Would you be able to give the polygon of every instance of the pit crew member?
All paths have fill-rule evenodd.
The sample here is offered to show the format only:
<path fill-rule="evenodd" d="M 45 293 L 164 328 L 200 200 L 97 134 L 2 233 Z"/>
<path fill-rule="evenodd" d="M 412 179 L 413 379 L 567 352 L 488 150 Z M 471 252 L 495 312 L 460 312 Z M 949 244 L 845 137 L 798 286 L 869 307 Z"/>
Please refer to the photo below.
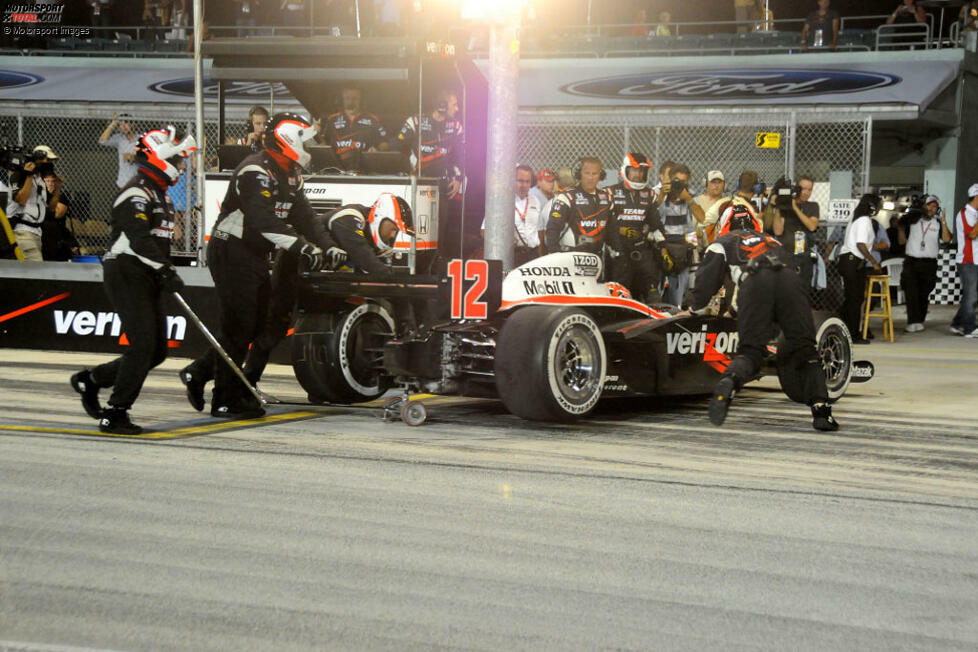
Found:
<path fill-rule="evenodd" d="M 606 224 L 611 212 L 611 193 L 606 189 L 598 189 L 597 184 L 604 176 L 602 165 L 599 159 L 592 157 L 585 157 L 579 160 L 579 165 L 574 174 L 577 184 L 555 196 L 547 222 L 546 245 L 548 252 L 567 251 L 586 251 L 592 253 L 601 252 Z"/>
<path fill-rule="evenodd" d="M 111 211 L 111 243 L 103 263 L 105 289 L 130 344 L 122 356 L 110 362 L 73 374 L 70 384 L 81 396 L 82 404 L 88 415 L 99 420 L 99 431 L 112 434 L 135 435 L 142 433 L 142 428 L 131 421 L 128 412 L 137 398 L 149 371 L 164 360 L 167 352 L 166 315 L 163 304 L 164 292 L 177 292 L 184 286 L 170 260 L 170 245 L 174 216 L 166 195 L 167 188 L 176 182 L 185 165 L 184 158 L 196 149 L 194 137 L 181 135 L 173 126 L 142 134 L 136 145 L 137 174 L 118 192 Z M 102 409 L 98 398 L 99 388 L 114 387 L 106 409 Z"/>
<path fill-rule="evenodd" d="M 651 288 L 659 284 L 660 269 L 658 262 L 661 256 L 660 250 L 665 239 L 657 208 L 654 202 L 654 195 L 648 186 L 651 164 L 647 156 L 640 153 L 629 153 L 624 157 L 619 174 L 622 181 L 610 188 L 613 205 L 606 229 L 606 244 L 609 255 L 610 279 L 625 286 L 636 300 L 648 302 Z"/>
<path fill-rule="evenodd" d="M 409 205 L 403 198 L 384 192 L 372 206 L 354 204 L 343 206 L 327 214 L 324 219 L 331 236 L 348 255 L 349 264 L 355 272 L 381 276 L 391 275 L 391 269 L 384 259 L 394 252 L 394 244 L 400 232 L 414 238 L 413 216 Z"/>
<path fill-rule="evenodd" d="M 278 113 L 267 122 L 263 139 L 263 150 L 244 159 L 233 173 L 207 251 L 209 268 L 217 291 L 221 327 L 220 344 L 238 366 L 244 361 L 249 345 L 259 334 L 266 317 L 271 285 L 268 270 L 268 256 L 276 247 L 296 255 L 305 269 L 315 271 L 326 265 L 333 269 L 343 263 L 346 255 L 316 223 L 313 210 L 303 192 L 300 169 L 308 165 L 312 155 L 304 148 L 315 139 L 316 130 L 308 119 L 293 113 Z M 228 365 L 218 358 L 214 372 L 215 384 L 211 414 L 216 417 L 251 418 L 262 416 L 264 411 Z M 195 407 L 196 391 L 200 386 L 191 366 L 181 371 L 181 378 L 188 387 L 188 398 Z"/>
<path fill-rule="evenodd" d="M 362 111 L 360 89 L 353 87 L 344 87 L 341 91 L 343 110 L 328 116 L 325 121 L 325 139 L 346 169 L 356 169 L 360 168 L 359 153 L 366 151 L 384 151 L 388 149 L 386 129 L 376 115 Z"/>
<path fill-rule="evenodd" d="M 729 277 L 733 285 L 731 306 L 737 313 L 739 344 L 737 354 L 717 383 L 709 404 L 709 419 L 718 426 L 724 422 L 733 396 L 746 383 L 754 378 L 761 367 L 764 354 L 775 324 L 784 334 L 786 354 L 791 375 L 804 389 L 805 403 L 810 406 L 815 430 L 834 431 L 839 427 L 832 415 L 822 366 L 815 345 L 815 330 L 807 291 L 799 275 L 788 266 L 789 257 L 779 242 L 755 229 L 752 217 L 743 207 L 737 207 L 730 218 L 731 230 L 708 246 L 698 272 L 690 312 L 694 314 L 704 314 L 711 299 Z"/>

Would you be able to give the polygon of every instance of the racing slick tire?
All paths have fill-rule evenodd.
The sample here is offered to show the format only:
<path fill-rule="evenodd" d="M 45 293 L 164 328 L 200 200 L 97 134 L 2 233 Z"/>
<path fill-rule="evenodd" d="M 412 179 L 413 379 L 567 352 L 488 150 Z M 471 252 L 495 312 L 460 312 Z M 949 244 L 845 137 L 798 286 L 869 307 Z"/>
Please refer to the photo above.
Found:
<path fill-rule="evenodd" d="M 852 375 L 853 345 L 849 331 L 841 319 L 829 316 L 820 321 L 816 318 L 816 349 L 822 363 L 829 399 L 833 402 L 843 396 L 849 386 Z M 779 346 L 779 354 L 777 360 L 778 377 L 783 391 L 793 401 L 804 402 L 804 390 L 796 374 L 787 374 L 787 362 L 781 354 L 784 346 Z M 783 337 L 779 343 L 783 343 Z"/>
<path fill-rule="evenodd" d="M 496 342 L 494 368 L 497 391 L 503 403 L 510 412 L 525 419 L 543 421 L 572 421 L 589 413 L 595 406 L 600 398 L 606 375 L 607 355 L 599 326 L 587 312 L 578 309 L 532 306 L 519 309 L 504 322 Z"/>
<path fill-rule="evenodd" d="M 383 344 L 394 335 L 395 327 L 394 320 L 387 310 L 379 304 L 366 302 L 351 311 L 331 314 L 308 314 L 300 316 L 291 340 L 291 359 L 297 380 L 309 396 L 311 401 L 344 404 L 370 401 L 383 395 L 390 386 L 390 380 L 379 372 Z"/>

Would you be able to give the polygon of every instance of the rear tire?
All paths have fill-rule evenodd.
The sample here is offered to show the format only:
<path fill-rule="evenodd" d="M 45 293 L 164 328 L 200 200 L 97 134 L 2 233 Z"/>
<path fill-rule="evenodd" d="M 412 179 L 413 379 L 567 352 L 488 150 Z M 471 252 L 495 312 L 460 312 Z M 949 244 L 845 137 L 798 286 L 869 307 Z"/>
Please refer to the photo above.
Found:
<path fill-rule="evenodd" d="M 383 345 L 394 333 L 394 320 L 385 308 L 375 303 L 364 303 L 349 312 L 312 315 L 303 315 L 297 322 L 291 345 L 292 364 L 298 381 L 312 401 L 345 404 L 370 401 L 379 397 L 389 388 L 390 382 L 378 372 L 378 359 Z"/>
<path fill-rule="evenodd" d="M 544 421 L 572 421 L 585 415 L 595 407 L 601 395 L 606 373 L 607 357 L 599 326 L 589 314 L 579 309 L 556 309 L 539 305 L 519 309 L 505 321 L 497 339 L 494 367 L 497 391 L 507 409 L 512 413 L 525 419 Z"/>
<path fill-rule="evenodd" d="M 833 402 L 845 394 L 850 382 L 852 373 L 852 342 L 848 329 L 838 317 L 826 317 L 816 326 L 816 349 L 823 367 L 829 399 Z M 778 377 L 783 391 L 792 401 L 805 403 L 804 387 L 795 374 L 788 373 L 787 363 L 782 354 L 783 348 L 783 336 L 779 341 L 779 351 L 777 361 Z"/>

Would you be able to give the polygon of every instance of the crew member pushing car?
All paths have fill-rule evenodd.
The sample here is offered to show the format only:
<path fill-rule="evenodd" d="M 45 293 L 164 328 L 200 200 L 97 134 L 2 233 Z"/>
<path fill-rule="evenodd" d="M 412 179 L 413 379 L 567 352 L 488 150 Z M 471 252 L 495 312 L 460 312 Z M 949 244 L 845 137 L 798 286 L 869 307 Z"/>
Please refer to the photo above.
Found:
<path fill-rule="evenodd" d="M 185 165 L 184 158 L 197 148 L 193 136 L 183 137 L 173 126 L 142 134 L 134 148 L 138 172 L 118 193 L 112 207 L 110 245 L 103 262 L 105 290 L 120 320 L 129 345 L 124 354 L 111 362 L 74 374 L 70 384 L 81 396 L 82 404 L 89 416 L 99 419 L 99 429 L 104 433 L 138 435 L 143 429 L 131 422 L 128 412 L 138 396 L 149 371 L 164 360 L 167 352 L 166 315 L 163 305 L 163 292 L 177 292 L 184 286 L 170 260 L 170 245 L 174 216 L 166 195 L 167 188 L 176 182 Z M 106 409 L 102 410 L 98 398 L 99 388 L 114 387 Z"/>
<path fill-rule="evenodd" d="M 249 345 L 260 332 L 266 316 L 271 287 L 268 269 L 268 254 L 276 248 L 297 255 L 303 268 L 316 271 L 326 263 L 331 269 L 343 263 L 346 255 L 316 223 L 313 210 L 303 192 L 300 169 L 308 166 L 311 156 L 305 147 L 315 139 L 316 130 L 307 118 L 291 113 L 278 113 L 267 122 L 263 140 L 264 150 L 245 158 L 233 173 L 207 251 L 209 269 L 214 280 L 219 306 L 221 329 L 219 340 L 231 359 L 239 366 L 245 358 Z M 234 418 L 256 418 L 265 412 L 227 364 L 218 359 L 214 375 L 215 385 L 211 416 Z M 189 381 L 181 374 L 190 392 L 192 384 L 197 387 L 193 378 Z M 326 244 L 325 250 L 312 242 Z"/>
<path fill-rule="evenodd" d="M 826 431 L 838 430 L 838 425 L 831 413 L 823 369 L 815 347 L 815 331 L 807 290 L 799 275 L 786 266 L 789 257 L 778 241 L 752 228 L 753 215 L 742 207 L 737 207 L 730 216 L 731 232 L 718 238 L 707 248 L 698 273 L 691 308 L 692 314 L 704 314 L 712 297 L 729 277 L 733 284 L 732 308 L 737 312 L 739 344 L 737 353 L 717 384 L 709 404 L 709 419 L 717 426 L 724 422 L 732 397 L 747 382 L 755 378 L 761 367 L 766 348 L 776 324 L 783 331 L 788 372 L 803 388 L 804 402 L 811 407 L 814 429 Z"/>

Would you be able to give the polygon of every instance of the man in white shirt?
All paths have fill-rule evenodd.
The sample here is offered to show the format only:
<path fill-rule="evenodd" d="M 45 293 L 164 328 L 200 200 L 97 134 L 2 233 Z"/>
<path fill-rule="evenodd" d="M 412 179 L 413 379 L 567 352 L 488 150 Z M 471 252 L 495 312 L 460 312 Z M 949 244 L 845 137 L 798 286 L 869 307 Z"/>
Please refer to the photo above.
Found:
<path fill-rule="evenodd" d="M 842 309 L 842 318 L 849 330 L 854 344 L 868 344 L 869 340 L 862 337 L 861 328 L 861 308 L 865 292 L 867 262 L 871 264 L 875 274 L 884 273 L 882 268 L 872 255 L 871 250 L 875 240 L 875 234 L 872 223 L 881 206 L 879 196 L 866 194 L 861 199 L 854 211 L 852 219 L 846 230 L 843 246 L 840 251 L 838 267 L 844 281 L 844 299 Z"/>
<path fill-rule="evenodd" d="M 546 253 L 542 246 L 545 241 L 545 233 L 547 224 L 547 220 L 555 193 L 557 175 L 549 168 L 543 168 L 536 173 L 537 184 L 530 189 L 530 195 L 535 196 L 540 203 L 541 207 L 540 212 L 540 223 L 538 229 L 538 237 L 541 244 L 541 254 Z"/>
<path fill-rule="evenodd" d="M 968 191 L 969 201 L 955 217 L 958 244 L 956 258 L 958 273 L 962 283 L 961 304 L 951 323 L 951 332 L 971 338 L 978 338 L 978 326 L 976 322 L 975 304 L 978 299 L 978 182 L 971 185 Z"/>
<path fill-rule="evenodd" d="M 542 207 L 538 198 L 530 193 L 534 171 L 528 166 L 519 164 L 516 169 L 516 191 L 515 202 L 514 257 L 513 266 L 517 267 L 541 255 L 539 231 Z M 485 220 L 480 231 L 484 240 L 485 234 Z"/>
<path fill-rule="evenodd" d="M 128 115 L 113 114 L 113 119 L 101 134 L 98 141 L 100 145 L 117 149 L 118 153 L 118 171 L 116 185 L 120 189 L 126 186 L 131 178 L 136 175 L 137 167 L 135 160 L 135 149 L 137 141 L 137 135 L 133 130 Z"/>
<path fill-rule="evenodd" d="M 924 330 L 924 322 L 927 316 L 929 296 L 937 282 L 939 242 L 950 243 L 951 235 L 943 216 L 939 211 L 940 203 L 938 196 L 930 195 L 925 198 L 922 210 L 909 212 L 898 224 L 898 243 L 905 246 L 905 252 L 901 282 L 906 296 L 907 318 L 906 332 L 914 333 Z"/>

